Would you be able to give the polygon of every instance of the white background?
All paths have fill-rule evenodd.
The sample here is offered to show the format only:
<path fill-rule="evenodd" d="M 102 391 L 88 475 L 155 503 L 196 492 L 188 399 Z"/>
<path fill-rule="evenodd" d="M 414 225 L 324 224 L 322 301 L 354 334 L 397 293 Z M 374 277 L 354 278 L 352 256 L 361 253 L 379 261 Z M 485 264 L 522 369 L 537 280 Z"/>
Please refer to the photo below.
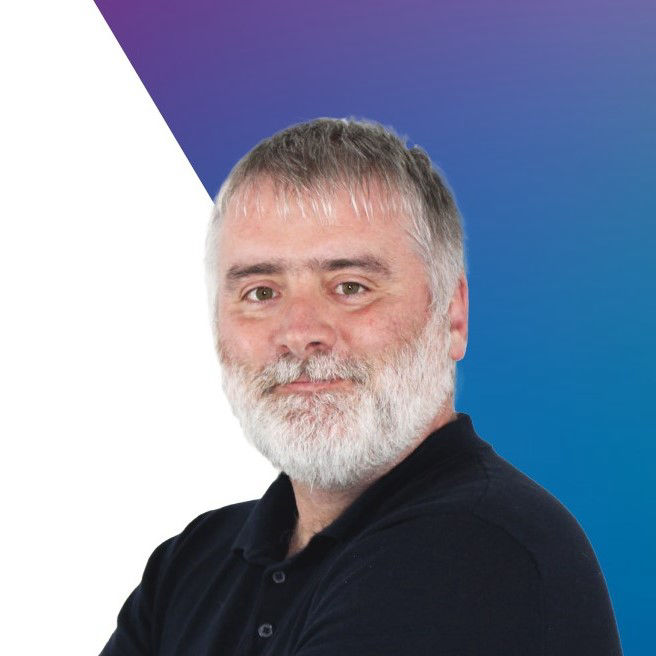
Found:
<path fill-rule="evenodd" d="M 2 60 L 0 238 L 0 407 L 2 535 L 0 653 L 13 656 L 21 654 L 97 655 L 112 632 L 120 606 L 139 580 L 151 550 L 205 510 L 260 496 L 275 476 L 273 468 L 246 443 L 223 398 L 207 316 L 202 263 L 204 234 L 211 206 L 210 199 L 92 0 L 61 2 L 3 3 L 0 13 L 0 55 Z"/>

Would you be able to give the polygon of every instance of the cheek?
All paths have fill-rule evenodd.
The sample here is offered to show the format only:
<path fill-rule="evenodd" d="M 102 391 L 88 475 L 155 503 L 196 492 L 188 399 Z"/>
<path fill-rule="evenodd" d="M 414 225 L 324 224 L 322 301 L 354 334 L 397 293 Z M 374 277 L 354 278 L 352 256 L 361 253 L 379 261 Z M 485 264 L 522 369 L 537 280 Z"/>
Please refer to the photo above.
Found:
<path fill-rule="evenodd" d="M 220 347 L 228 357 L 236 360 L 242 364 L 258 367 L 266 362 L 267 337 L 264 333 L 262 326 L 255 322 L 239 321 L 228 315 L 223 315 L 218 322 L 218 340 Z"/>
<path fill-rule="evenodd" d="M 422 325 L 421 318 L 406 312 L 387 313 L 383 315 L 372 312 L 360 316 L 343 324 L 343 340 L 351 350 L 365 354 L 375 354 L 395 346 L 420 330 Z"/>

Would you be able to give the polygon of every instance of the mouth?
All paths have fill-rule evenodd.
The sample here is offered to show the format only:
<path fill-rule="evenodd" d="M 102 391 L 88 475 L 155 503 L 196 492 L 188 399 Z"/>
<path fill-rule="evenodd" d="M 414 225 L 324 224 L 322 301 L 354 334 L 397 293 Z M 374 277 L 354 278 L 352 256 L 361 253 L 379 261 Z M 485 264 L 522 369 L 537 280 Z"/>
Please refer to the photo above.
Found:
<path fill-rule="evenodd" d="M 348 384 L 350 381 L 343 379 L 322 380 L 312 381 L 305 376 L 302 376 L 293 382 L 276 386 L 276 391 L 287 392 L 313 392 L 336 388 Z"/>

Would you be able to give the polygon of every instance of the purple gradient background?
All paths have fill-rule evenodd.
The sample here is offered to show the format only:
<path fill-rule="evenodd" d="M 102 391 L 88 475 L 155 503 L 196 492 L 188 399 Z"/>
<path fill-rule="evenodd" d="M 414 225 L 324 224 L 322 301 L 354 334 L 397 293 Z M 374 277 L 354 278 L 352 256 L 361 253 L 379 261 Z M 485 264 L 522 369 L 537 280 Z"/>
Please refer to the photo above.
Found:
<path fill-rule="evenodd" d="M 557 0 L 548 3 L 474 0 L 442 3 L 412 0 L 315 2 L 98 0 L 101 11 L 209 193 L 213 196 L 234 162 L 259 140 L 290 124 L 318 116 L 365 116 L 390 125 L 424 147 L 447 175 L 463 212 L 468 241 L 471 318 L 469 351 L 459 370 L 458 409 L 471 413 L 479 433 L 503 455 L 557 495 L 576 514 L 594 546 L 605 573 L 626 654 L 656 654 L 651 623 L 656 603 L 656 494 L 654 420 L 656 305 L 656 197 L 656 4 L 650 0 L 607 1 Z"/>

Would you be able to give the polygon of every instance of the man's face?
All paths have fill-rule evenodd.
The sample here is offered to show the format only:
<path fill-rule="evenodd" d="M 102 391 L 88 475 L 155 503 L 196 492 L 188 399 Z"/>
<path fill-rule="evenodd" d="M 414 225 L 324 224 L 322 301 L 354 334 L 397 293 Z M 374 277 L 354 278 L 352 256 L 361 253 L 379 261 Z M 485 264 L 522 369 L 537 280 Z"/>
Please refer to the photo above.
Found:
<path fill-rule="evenodd" d="M 219 353 L 224 375 L 224 388 L 248 438 L 276 465 L 293 477 L 321 487 L 344 487 L 362 480 L 400 454 L 432 420 L 452 390 L 453 361 L 449 356 L 448 317 L 431 318 L 428 280 L 424 263 L 411 247 L 405 217 L 391 217 L 381 210 L 359 217 L 346 194 L 333 198 L 335 211 L 330 222 L 306 215 L 291 202 L 284 216 L 272 188 L 260 187 L 258 203 L 247 199 L 245 214 L 227 211 L 220 233 L 218 308 Z"/>

